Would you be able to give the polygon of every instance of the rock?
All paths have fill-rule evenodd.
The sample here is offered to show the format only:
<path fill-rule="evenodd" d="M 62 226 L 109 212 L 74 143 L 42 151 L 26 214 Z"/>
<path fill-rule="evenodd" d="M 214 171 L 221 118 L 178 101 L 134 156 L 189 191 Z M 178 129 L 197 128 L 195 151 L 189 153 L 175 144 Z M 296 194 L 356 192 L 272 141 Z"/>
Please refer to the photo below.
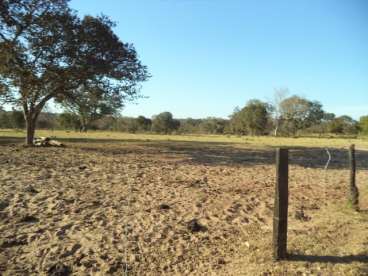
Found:
<path fill-rule="evenodd" d="M 26 215 L 22 217 L 19 221 L 21 223 L 37 223 L 39 221 L 38 218 L 34 217 L 36 216 L 28 215 Z"/>
<path fill-rule="evenodd" d="M 302 221 L 310 221 L 311 219 L 311 217 L 306 215 L 307 214 L 305 214 L 303 209 L 295 211 L 295 216 L 294 214 L 295 219 Z"/>
<path fill-rule="evenodd" d="M 160 205 L 159 208 L 161 210 L 169 210 L 170 208 L 171 207 L 167 204 L 164 203 Z"/>
<path fill-rule="evenodd" d="M 218 264 L 221 265 L 225 265 L 226 263 L 225 259 L 223 258 L 219 258 L 218 260 Z"/>
<path fill-rule="evenodd" d="M 193 220 L 189 221 L 187 226 L 188 230 L 192 232 L 193 233 L 199 232 L 203 232 L 207 231 L 207 227 L 206 227 L 203 225 L 199 223 L 197 219 L 191 219 Z"/>
<path fill-rule="evenodd" d="M 9 203 L 6 201 L 0 201 L 0 211 L 3 210 L 9 206 Z"/>
<path fill-rule="evenodd" d="M 80 170 L 84 170 L 88 167 L 85 165 L 80 165 L 79 168 Z"/>
<path fill-rule="evenodd" d="M 64 264 L 55 264 L 49 268 L 47 272 L 47 275 L 50 276 L 66 276 L 71 275 L 71 271 L 70 267 Z"/>
<path fill-rule="evenodd" d="M 36 194 L 40 192 L 35 189 L 34 188 L 33 186 L 29 185 L 29 186 L 25 188 L 25 192 L 30 192 L 28 193 Z"/>

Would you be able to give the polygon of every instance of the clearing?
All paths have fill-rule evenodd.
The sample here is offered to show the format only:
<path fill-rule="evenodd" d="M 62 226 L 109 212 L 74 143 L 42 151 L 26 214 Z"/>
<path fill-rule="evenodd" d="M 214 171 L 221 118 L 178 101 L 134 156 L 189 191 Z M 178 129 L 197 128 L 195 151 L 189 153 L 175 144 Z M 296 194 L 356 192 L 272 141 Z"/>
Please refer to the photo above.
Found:
<path fill-rule="evenodd" d="M 22 148 L 22 132 L 0 131 L 0 274 L 5 275 L 92 275 L 163 275 L 368 275 L 368 156 L 368 141 L 353 139 L 282 138 L 258 137 L 136 135 L 105 132 L 78 133 L 57 131 L 37 133 L 41 136 L 55 136 L 68 146 L 64 148 Z M 290 161 L 290 192 L 288 246 L 291 260 L 277 263 L 272 261 L 272 223 L 275 176 L 274 153 L 277 146 L 292 146 Z M 356 213 L 350 209 L 346 201 L 349 177 L 347 147 L 354 142 L 357 146 L 358 183 L 362 212 Z M 328 169 L 323 170 L 327 160 L 326 145 L 330 148 L 332 159 Z"/>

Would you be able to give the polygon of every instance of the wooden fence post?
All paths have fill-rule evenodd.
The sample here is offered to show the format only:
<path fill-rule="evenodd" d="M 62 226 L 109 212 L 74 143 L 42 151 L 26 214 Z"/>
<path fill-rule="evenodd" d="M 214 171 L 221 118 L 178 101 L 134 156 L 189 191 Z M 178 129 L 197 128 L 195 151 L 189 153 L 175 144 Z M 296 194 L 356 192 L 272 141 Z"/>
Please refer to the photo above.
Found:
<path fill-rule="evenodd" d="M 355 146 L 354 144 L 350 146 L 349 150 L 350 170 L 350 188 L 349 201 L 354 209 L 359 212 L 359 193 L 358 189 L 356 185 L 356 161 L 355 150 Z"/>
<path fill-rule="evenodd" d="M 278 148 L 276 152 L 276 177 L 275 198 L 274 207 L 273 230 L 273 254 L 275 260 L 281 260 L 287 258 L 287 230 L 288 208 L 288 149 L 284 149 Z"/>

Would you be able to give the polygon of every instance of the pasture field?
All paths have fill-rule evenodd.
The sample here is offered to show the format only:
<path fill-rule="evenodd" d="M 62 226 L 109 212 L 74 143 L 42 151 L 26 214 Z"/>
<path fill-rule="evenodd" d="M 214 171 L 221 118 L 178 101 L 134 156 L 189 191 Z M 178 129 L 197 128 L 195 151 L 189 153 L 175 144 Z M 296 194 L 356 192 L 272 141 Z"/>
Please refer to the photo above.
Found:
<path fill-rule="evenodd" d="M 244 275 L 368 275 L 368 139 L 242 137 L 230 136 L 160 135 L 128 134 L 109 132 L 93 132 L 83 133 L 60 131 L 37 131 L 36 136 L 54 136 L 65 144 L 66 148 L 27 148 L 22 146 L 24 133 L 0 129 L 0 275 Z M 289 261 L 277 262 L 272 261 L 272 224 L 275 178 L 275 147 L 290 147 L 289 218 L 288 245 Z M 360 212 L 354 212 L 347 202 L 349 173 L 347 147 L 354 143 L 357 147 L 357 181 L 360 192 Z M 328 147 L 332 158 L 327 169 L 325 167 L 328 157 L 325 147 Z"/>

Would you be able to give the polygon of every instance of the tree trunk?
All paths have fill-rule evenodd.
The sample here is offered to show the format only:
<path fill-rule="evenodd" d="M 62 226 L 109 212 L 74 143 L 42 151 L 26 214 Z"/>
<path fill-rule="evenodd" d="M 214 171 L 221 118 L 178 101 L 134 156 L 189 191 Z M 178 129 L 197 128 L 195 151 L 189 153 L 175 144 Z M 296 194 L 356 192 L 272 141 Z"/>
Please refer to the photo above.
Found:
<path fill-rule="evenodd" d="M 46 95 L 38 104 L 30 103 L 25 100 L 23 103 L 23 108 L 24 116 L 26 123 L 26 131 L 27 129 L 26 137 L 26 141 L 25 141 L 27 146 L 33 146 L 33 142 L 35 134 L 35 131 L 37 119 L 42 110 L 44 106 L 53 96 L 53 94 Z M 28 93 L 23 93 L 26 94 Z"/>
<path fill-rule="evenodd" d="M 28 146 L 32 146 L 33 144 L 34 137 L 35 133 L 35 122 L 36 122 L 35 118 L 31 118 L 34 116 L 27 115 L 26 117 L 25 115 L 26 125 L 26 131 L 27 129 L 26 138 L 26 145 Z"/>
<path fill-rule="evenodd" d="M 279 123 L 279 118 L 277 118 L 276 121 L 276 125 L 274 131 L 274 136 L 277 137 L 278 136 L 278 132 L 280 121 Z"/>
<path fill-rule="evenodd" d="M 26 139 L 25 141 L 27 146 L 33 146 L 34 143 L 33 142 L 35 134 L 36 124 L 37 119 L 39 115 L 40 111 L 36 111 L 35 109 L 29 109 L 28 112 L 25 112 L 25 116 L 26 128 L 27 133 L 26 134 Z"/>

